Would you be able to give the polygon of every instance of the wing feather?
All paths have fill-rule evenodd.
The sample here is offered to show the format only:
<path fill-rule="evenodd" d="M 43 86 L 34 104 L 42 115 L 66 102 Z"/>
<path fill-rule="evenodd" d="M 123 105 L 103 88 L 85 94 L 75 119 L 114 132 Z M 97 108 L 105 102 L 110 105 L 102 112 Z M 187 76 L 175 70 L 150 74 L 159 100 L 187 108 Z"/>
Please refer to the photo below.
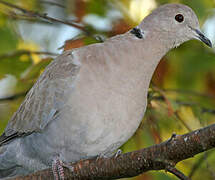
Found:
<path fill-rule="evenodd" d="M 76 62 L 78 61 L 77 56 L 73 57 L 73 51 L 67 51 L 58 57 L 52 62 L 48 66 L 28 93 L 25 99 L 13 116 L 9 122 L 6 128 L 4 133 L 0 137 L 0 145 L 10 140 L 36 131 L 40 131 L 45 128 L 48 123 L 54 119 L 64 106 L 68 98 L 67 95 L 72 92 L 73 85 L 79 71 L 81 65 Z"/>

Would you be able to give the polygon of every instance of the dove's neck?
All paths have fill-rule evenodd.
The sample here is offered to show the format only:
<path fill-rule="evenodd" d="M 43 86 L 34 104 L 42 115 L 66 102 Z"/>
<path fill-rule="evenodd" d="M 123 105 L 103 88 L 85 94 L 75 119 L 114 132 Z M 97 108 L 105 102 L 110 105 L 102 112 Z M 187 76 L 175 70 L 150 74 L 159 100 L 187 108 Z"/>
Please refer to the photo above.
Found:
<path fill-rule="evenodd" d="M 158 64 L 161 59 L 171 48 L 171 46 L 164 46 L 165 42 L 163 42 L 161 38 L 155 34 L 154 34 L 147 32 L 144 34 L 142 39 L 139 39 L 129 32 L 125 33 L 127 34 L 117 36 L 113 38 L 114 39 L 110 41 L 115 41 L 113 49 L 120 49 L 116 52 L 118 52 L 118 57 L 116 61 L 121 64 L 122 71 L 135 78 L 140 82 L 142 81 L 143 84 L 148 87 L 151 80 L 153 74 Z"/>
<path fill-rule="evenodd" d="M 104 78 L 101 75 L 102 73 L 104 77 L 109 76 L 105 80 L 105 84 L 111 88 L 116 89 L 122 93 L 129 95 L 133 94 L 137 94 L 136 101 L 142 100 L 143 98 L 146 99 L 147 94 L 149 85 L 153 74 L 161 58 L 166 54 L 169 49 L 167 47 L 163 47 L 159 41 L 155 37 L 147 36 L 143 37 L 143 39 L 139 39 L 132 34 L 128 32 L 128 33 L 121 35 L 116 36 L 106 41 L 104 44 L 91 46 L 94 48 L 100 48 L 95 58 L 99 58 L 99 62 L 103 64 L 101 69 L 104 71 L 100 72 L 100 79 Z M 100 71 L 100 68 L 96 67 L 95 72 Z"/>

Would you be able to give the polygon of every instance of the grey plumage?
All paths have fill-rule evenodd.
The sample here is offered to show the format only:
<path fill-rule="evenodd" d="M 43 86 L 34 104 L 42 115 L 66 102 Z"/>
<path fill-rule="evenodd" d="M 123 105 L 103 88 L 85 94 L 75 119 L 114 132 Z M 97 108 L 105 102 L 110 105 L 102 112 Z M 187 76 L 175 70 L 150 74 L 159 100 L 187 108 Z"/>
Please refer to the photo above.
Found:
<path fill-rule="evenodd" d="M 156 67 L 161 58 L 171 49 L 190 39 L 199 39 L 199 35 L 194 30 L 199 30 L 199 25 L 197 17 L 189 7 L 178 4 L 169 4 L 160 7 L 147 16 L 136 29 L 138 30 L 135 37 L 135 32 L 128 32 L 124 34 L 113 37 L 103 43 L 95 44 L 65 52 L 54 60 L 46 69 L 29 92 L 18 110 L 13 116 L 0 139 L 0 178 L 26 174 L 42 169 L 50 167 L 54 158 L 58 157 L 65 162 L 72 162 L 96 156 L 101 154 L 110 155 L 127 141 L 134 133 L 138 127 L 144 114 L 147 103 L 147 91 L 151 78 Z M 180 23 L 175 20 L 176 14 L 183 14 L 185 21 Z M 204 42 L 209 44 L 209 40 L 205 38 Z"/>

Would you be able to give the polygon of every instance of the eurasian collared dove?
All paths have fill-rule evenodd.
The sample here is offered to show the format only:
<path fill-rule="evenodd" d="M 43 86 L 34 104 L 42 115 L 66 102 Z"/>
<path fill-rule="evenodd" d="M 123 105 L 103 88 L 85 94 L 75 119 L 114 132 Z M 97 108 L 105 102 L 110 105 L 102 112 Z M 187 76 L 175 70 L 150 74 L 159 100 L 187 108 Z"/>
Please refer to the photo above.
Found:
<path fill-rule="evenodd" d="M 211 42 L 200 32 L 198 20 L 194 12 L 189 7 L 179 4 L 168 4 L 160 7 L 155 10 L 149 15 L 136 27 L 124 34 L 115 36 L 102 43 L 95 44 L 80 48 L 67 51 L 58 57 L 51 63 L 47 67 L 36 83 L 29 92 L 21 105 L 8 124 L 4 132 L 0 138 L 0 178 L 9 177 L 34 172 L 48 167 L 60 160 L 65 163 L 72 162 L 101 155 L 110 155 L 128 140 L 134 133 L 137 129 L 143 117 L 147 103 L 147 92 L 151 78 L 156 67 L 161 58 L 171 49 L 190 39 L 198 39 L 211 47 Z"/>

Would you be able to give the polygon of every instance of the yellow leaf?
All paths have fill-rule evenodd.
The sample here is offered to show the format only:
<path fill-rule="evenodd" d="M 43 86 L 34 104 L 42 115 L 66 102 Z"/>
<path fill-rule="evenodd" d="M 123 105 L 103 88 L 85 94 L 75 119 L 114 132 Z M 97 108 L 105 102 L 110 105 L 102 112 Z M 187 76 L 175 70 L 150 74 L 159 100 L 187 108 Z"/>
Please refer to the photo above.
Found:
<path fill-rule="evenodd" d="M 156 2 L 153 0 L 133 0 L 132 2 L 131 0 L 129 11 L 130 14 L 132 19 L 136 22 L 138 22 L 138 23 L 146 16 L 155 8 L 156 8 Z"/>
<path fill-rule="evenodd" d="M 37 4 L 37 0 L 31 0 L 29 1 L 23 0 L 19 1 L 18 0 L 18 4 L 16 4 L 24 8 L 29 10 L 30 8 L 30 10 L 34 10 Z"/>
<path fill-rule="evenodd" d="M 29 56 L 25 54 L 20 56 L 20 61 L 25 62 L 27 62 L 29 60 Z"/>
<path fill-rule="evenodd" d="M 4 27 L 6 23 L 6 17 L 5 19 L 4 15 L 0 14 L 0 27 Z"/>
<path fill-rule="evenodd" d="M 183 106 L 179 108 L 178 113 L 179 118 L 181 118 L 181 120 L 182 120 L 192 128 L 192 130 L 194 130 L 202 127 L 201 126 L 199 119 L 198 121 L 198 118 L 196 118 L 193 112 L 191 107 L 185 106 Z"/>
<path fill-rule="evenodd" d="M 18 44 L 18 45 L 17 49 L 20 50 L 26 50 L 30 51 L 34 52 L 32 51 L 37 51 L 39 50 L 39 46 L 34 43 L 25 41 L 24 43 L 24 41 L 20 41 Z M 39 55 L 37 54 L 31 53 L 31 57 L 35 65 L 36 64 L 39 62 L 40 62 L 41 59 Z M 23 60 L 27 59 L 26 58 L 26 56 L 23 57 L 23 59 L 22 59 L 22 55 L 21 57 L 21 60 Z"/>

